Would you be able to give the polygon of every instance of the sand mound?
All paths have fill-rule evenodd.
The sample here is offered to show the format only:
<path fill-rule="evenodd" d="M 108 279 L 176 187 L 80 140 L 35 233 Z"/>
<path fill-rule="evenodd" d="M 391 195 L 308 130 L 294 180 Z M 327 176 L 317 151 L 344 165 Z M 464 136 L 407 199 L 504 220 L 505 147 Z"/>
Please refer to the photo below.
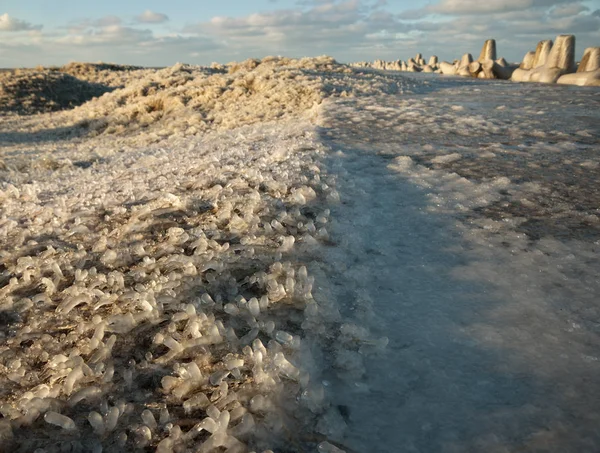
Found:
<path fill-rule="evenodd" d="M 103 85 L 88 82 L 64 73 L 49 71 L 27 70 L 18 70 L 0 74 L 0 112 L 15 112 L 21 114 L 31 114 L 69 109 L 80 105 L 95 97 L 100 96 L 111 89 Z"/>

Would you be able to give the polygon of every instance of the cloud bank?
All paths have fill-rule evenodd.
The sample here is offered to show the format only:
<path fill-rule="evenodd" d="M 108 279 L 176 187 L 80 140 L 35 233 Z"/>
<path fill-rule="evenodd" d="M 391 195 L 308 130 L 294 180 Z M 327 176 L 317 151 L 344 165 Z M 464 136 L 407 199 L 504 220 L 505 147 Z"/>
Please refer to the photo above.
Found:
<path fill-rule="evenodd" d="M 33 25 L 30 23 L 25 21 L 10 17 L 8 13 L 3 13 L 5 14 L 0 15 L 0 31 L 9 32 L 13 32 L 35 30 L 39 30 L 43 27 L 40 25 Z"/>

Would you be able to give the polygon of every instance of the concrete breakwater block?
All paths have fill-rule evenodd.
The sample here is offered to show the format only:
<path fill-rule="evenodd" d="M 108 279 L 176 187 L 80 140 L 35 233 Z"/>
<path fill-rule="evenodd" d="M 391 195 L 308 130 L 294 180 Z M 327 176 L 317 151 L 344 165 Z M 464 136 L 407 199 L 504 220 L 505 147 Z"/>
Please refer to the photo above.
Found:
<path fill-rule="evenodd" d="M 496 40 L 492 39 L 488 39 L 484 43 L 478 59 L 474 61 L 472 55 L 468 53 L 463 55 L 460 61 L 455 61 L 454 63 L 442 62 L 438 64 L 439 68 L 439 72 L 445 75 L 459 75 L 465 77 L 469 77 L 485 79 L 500 79 L 509 80 L 517 66 L 507 64 L 504 59 L 497 60 Z M 530 59 L 533 61 L 533 54 Z"/>
<path fill-rule="evenodd" d="M 402 60 L 390 61 L 386 61 L 379 59 L 375 60 L 372 62 L 359 62 L 351 63 L 350 66 L 361 68 L 370 68 L 382 70 L 387 70 L 409 72 L 441 72 L 439 66 L 438 57 L 434 55 L 429 58 L 428 64 L 420 52 L 414 57 L 410 58 L 406 61 Z"/>
<path fill-rule="evenodd" d="M 439 64 L 439 68 L 441 73 L 445 75 L 456 75 L 457 71 L 457 68 L 455 64 L 452 64 L 444 61 L 440 63 Z"/>
<path fill-rule="evenodd" d="M 583 56 L 576 73 L 568 74 L 561 76 L 556 83 L 583 86 L 600 86 L 600 47 L 586 48 Z"/>
<path fill-rule="evenodd" d="M 497 59 L 496 50 L 496 43 L 495 39 L 487 39 L 484 44 L 479 57 L 477 61 L 481 62 L 489 60 L 495 61 Z"/>
<path fill-rule="evenodd" d="M 600 69 L 600 47 L 592 47 L 585 50 L 584 54 L 577 71 L 578 73 L 585 72 L 595 71 Z"/>
<path fill-rule="evenodd" d="M 519 69 L 527 70 L 531 70 L 534 66 L 535 57 L 537 53 L 533 51 L 529 51 L 524 57 L 522 62 L 519 67 Z"/>
<path fill-rule="evenodd" d="M 553 46 L 551 41 L 542 41 L 538 44 L 534 60 L 531 69 L 519 68 L 513 74 L 511 80 L 522 82 L 527 82 L 556 83 L 561 76 L 575 72 L 576 67 L 575 62 L 575 37 L 572 35 L 559 35 L 556 40 Z"/>
<path fill-rule="evenodd" d="M 493 62 L 492 70 L 496 78 L 503 80 L 510 80 L 514 72 L 517 68 L 517 66 L 508 64 L 504 58 L 501 58 Z"/>
<path fill-rule="evenodd" d="M 527 53 L 524 58 L 518 69 L 515 70 L 511 78 L 511 80 L 519 82 L 525 82 L 530 81 L 531 75 L 531 70 L 545 65 L 547 59 L 553 46 L 553 40 L 543 40 L 538 43 L 536 50 Z"/>
<path fill-rule="evenodd" d="M 473 64 L 473 58 L 471 54 L 467 53 L 468 54 L 464 54 L 460 61 L 456 74 L 462 76 L 467 77 L 471 77 L 470 66 L 472 62 Z"/>
<path fill-rule="evenodd" d="M 540 67 L 545 65 L 547 61 L 553 47 L 553 40 L 544 40 L 539 42 L 535 52 L 535 56 L 532 69 Z"/>
<path fill-rule="evenodd" d="M 352 66 L 411 72 L 433 72 L 447 75 L 486 79 L 497 79 L 524 82 L 557 83 L 560 78 L 560 83 L 583 85 L 597 85 L 600 77 L 600 47 L 587 48 L 578 69 L 575 62 L 575 35 L 559 35 L 555 41 L 543 40 L 538 42 L 535 51 L 527 52 L 520 64 L 508 64 L 504 58 L 497 58 L 497 48 L 495 39 L 487 39 L 484 43 L 478 58 L 474 60 L 472 54 L 466 52 L 459 60 L 455 60 L 451 63 L 446 61 L 440 62 L 437 56 L 432 55 L 427 64 L 421 53 L 405 61 L 386 62 L 382 60 L 377 60 L 372 63 L 360 62 Z"/>

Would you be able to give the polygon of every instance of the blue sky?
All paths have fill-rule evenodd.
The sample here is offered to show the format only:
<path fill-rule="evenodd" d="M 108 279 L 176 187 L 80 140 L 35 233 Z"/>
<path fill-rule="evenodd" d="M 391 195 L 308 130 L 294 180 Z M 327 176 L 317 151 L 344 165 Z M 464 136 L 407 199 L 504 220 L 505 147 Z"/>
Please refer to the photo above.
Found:
<path fill-rule="evenodd" d="M 213 61 L 224 62 L 268 55 L 309 56 L 327 54 L 345 62 L 363 60 L 408 58 L 418 52 L 450 60 L 467 52 L 478 53 L 485 38 L 497 39 L 499 55 L 516 62 L 541 39 L 553 39 L 560 33 L 576 34 L 579 56 L 587 46 L 600 46 L 600 0 L 251 0 L 152 0 L 148 1 L 124 0 L 85 1 L 63 0 L 0 0 L 0 67 L 63 64 L 70 61 L 101 61 L 158 66 L 172 65 L 177 62 L 208 64 Z"/>

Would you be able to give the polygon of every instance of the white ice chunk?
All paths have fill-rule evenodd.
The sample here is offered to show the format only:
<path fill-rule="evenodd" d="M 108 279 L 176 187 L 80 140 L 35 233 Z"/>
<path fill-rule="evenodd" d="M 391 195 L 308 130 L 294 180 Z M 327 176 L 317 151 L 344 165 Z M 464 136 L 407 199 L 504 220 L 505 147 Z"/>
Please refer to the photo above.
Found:
<path fill-rule="evenodd" d="M 101 393 L 101 389 L 98 387 L 93 386 L 89 387 L 83 388 L 76 392 L 69 398 L 68 403 L 71 407 L 75 406 L 76 404 L 85 399 L 89 400 L 98 397 Z"/>
<path fill-rule="evenodd" d="M 105 424 L 103 419 L 100 413 L 93 411 L 88 414 L 88 420 L 94 431 L 98 436 L 103 436 L 105 431 Z"/>
<path fill-rule="evenodd" d="M 142 412 L 141 417 L 145 425 L 149 427 L 149 428 L 153 430 L 157 428 L 157 423 L 155 418 L 153 414 L 150 410 L 147 409 Z"/>
<path fill-rule="evenodd" d="M 65 430 L 72 431 L 77 429 L 75 424 L 73 420 L 68 417 L 53 411 L 48 411 L 44 416 L 44 420 L 48 423 L 58 426 Z"/>

